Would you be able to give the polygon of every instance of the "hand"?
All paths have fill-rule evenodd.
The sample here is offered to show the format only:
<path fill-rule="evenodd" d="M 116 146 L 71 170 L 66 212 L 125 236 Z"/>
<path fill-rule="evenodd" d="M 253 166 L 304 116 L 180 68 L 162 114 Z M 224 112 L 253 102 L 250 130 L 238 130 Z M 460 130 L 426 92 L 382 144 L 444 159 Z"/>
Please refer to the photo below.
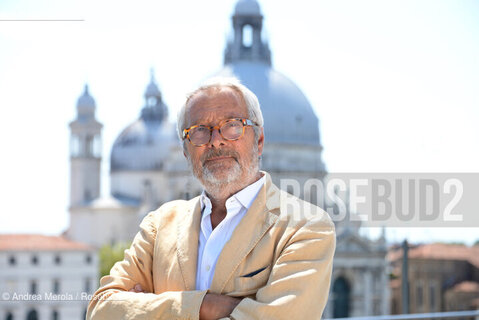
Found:
<path fill-rule="evenodd" d="M 242 299 L 232 297 L 224 295 L 217 294 L 211 293 L 207 293 L 204 298 L 201 305 L 200 310 L 200 320 L 216 320 L 224 317 L 228 317 L 232 312 L 235 307 L 240 303 Z"/>
<path fill-rule="evenodd" d="M 140 284 L 136 284 L 133 288 L 129 290 L 129 292 L 142 293 L 144 293 L 144 291 Z"/>

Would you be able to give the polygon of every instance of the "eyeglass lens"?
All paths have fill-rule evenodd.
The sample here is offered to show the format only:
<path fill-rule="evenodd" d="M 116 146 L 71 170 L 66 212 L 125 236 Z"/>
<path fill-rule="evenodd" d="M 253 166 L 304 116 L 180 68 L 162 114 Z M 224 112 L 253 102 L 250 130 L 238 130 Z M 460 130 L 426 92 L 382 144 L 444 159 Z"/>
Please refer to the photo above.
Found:
<path fill-rule="evenodd" d="M 229 140 L 235 140 L 241 137 L 243 133 L 243 123 L 239 120 L 232 120 L 223 124 L 219 129 L 221 135 L 224 139 Z M 190 140 L 193 144 L 198 145 L 209 143 L 212 132 L 212 128 L 204 126 L 194 127 L 189 133 Z"/>

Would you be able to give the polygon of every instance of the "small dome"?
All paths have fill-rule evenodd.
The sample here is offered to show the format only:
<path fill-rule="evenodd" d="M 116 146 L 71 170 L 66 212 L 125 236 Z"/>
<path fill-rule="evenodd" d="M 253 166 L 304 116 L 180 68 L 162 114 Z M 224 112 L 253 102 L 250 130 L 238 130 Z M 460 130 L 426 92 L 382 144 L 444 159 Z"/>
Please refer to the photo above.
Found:
<path fill-rule="evenodd" d="M 156 97 L 161 96 L 161 94 L 159 90 L 157 85 L 156 84 L 152 79 L 147 88 L 145 92 L 145 96 L 148 97 L 154 96 Z"/>
<path fill-rule="evenodd" d="M 279 143 L 303 145 L 320 145 L 319 126 L 319 121 L 311 105 L 303 93 L 290 79 L 273 69 L 268 64 L 244 61 L 239 61 L 225 66 L 217 75 L 222 76 L 238 78 L 241 82 L 255 93 L 258 98 L 265 122 L 264 126 L 265 140 L 269 143 Z"/>
<path fill-rule="evenodd" d="M 77 107 L 79 108 L 83 108 L 94 109 L 95 107 L 95 102 L 93 98 L 90 95 L 88 91 L 88 85 L 85 85 L 85 87 L 83 95 L 79 97 L 78 101 L 77 102 Z"/>
<path fill-rule="evenodd" d="M 260 8 L 258 2 L 255 0 L 239 0 L 235 7 L 235 15 L 261 15 Z"/>

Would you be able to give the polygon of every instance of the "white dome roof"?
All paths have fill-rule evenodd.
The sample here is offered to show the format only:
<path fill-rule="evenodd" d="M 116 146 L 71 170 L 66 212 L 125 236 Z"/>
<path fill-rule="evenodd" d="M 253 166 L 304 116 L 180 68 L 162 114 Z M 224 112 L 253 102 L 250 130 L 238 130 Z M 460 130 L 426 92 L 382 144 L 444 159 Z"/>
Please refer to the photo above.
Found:
<path fill-rule="evenodd" d="M 260 9 L 259 5 L 256 0 L 239 0 L 235 7 L 235 15 L 261 15 Z"/>
<path fill-rule="evenodd" d="M 166 121 L 159 122 L 157 121 L 148 121 L 140 118 L 123 130 L 114 143 L 111 154 L 111 171 L 132 170 L 160 170 L 164 167 L 164 163 L 170 152 L 171 146 L 178 144 L 176 133 L 174 125 Z"/>
<path fill-rule="evenodd" d="M 241 61 L 226 65 L 219 73 L 218 76 L 232 76 L 237 77 L 240 81 L 257 95 L 263 115 L 265 124 L 264 123 L 265 140 L 269 143 L 280 143 L 306 145 L 320 145 L 319 126 L 319 121 L 310 104 L 305 96 L 302 92 L 290 79 L 273 69 L 268 65 L 264 63 Z"/>

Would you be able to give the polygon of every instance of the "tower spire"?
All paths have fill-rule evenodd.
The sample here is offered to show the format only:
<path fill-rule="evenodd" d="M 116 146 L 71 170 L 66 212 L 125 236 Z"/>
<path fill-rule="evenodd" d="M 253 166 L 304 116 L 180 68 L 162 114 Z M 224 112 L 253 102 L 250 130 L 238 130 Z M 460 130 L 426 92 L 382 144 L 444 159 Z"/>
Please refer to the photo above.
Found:
<path fill-rule="evenodd" d="M 144 95 L 145 97 L 145 105 L 141 112 L 141 116 L 144 120 L 151 121 L 161 121 L 167 117 L 168 111 L 166 105 L 163 103 L 161 93 L 157 85 L 155 79 L 154 70 L 152 67 L 150 70 L 150 82 L 148 85 Z"/>
<path fill-rule="evenodd" d="M 150 81 L 151 83 L 155 83 L 154 69 L 152 66 L 150 69 Z"/>
<path fill-rule="evenodd" d="M 250 61 L 266 63 L 267 65 L 271 65 L 271 54 L 268 43 L 262 40 L 261 34 L 262 32 L 262 23 L 263 17 L 261 13 L 259 5 L 256 0 L 239 0 L 236 5 L 234 15 L 233 14 L 232 19 L 234 34 L 233 41 L 229 42 L 225 50 L 224 63 L 228 64 L 240 61 Z"/>

